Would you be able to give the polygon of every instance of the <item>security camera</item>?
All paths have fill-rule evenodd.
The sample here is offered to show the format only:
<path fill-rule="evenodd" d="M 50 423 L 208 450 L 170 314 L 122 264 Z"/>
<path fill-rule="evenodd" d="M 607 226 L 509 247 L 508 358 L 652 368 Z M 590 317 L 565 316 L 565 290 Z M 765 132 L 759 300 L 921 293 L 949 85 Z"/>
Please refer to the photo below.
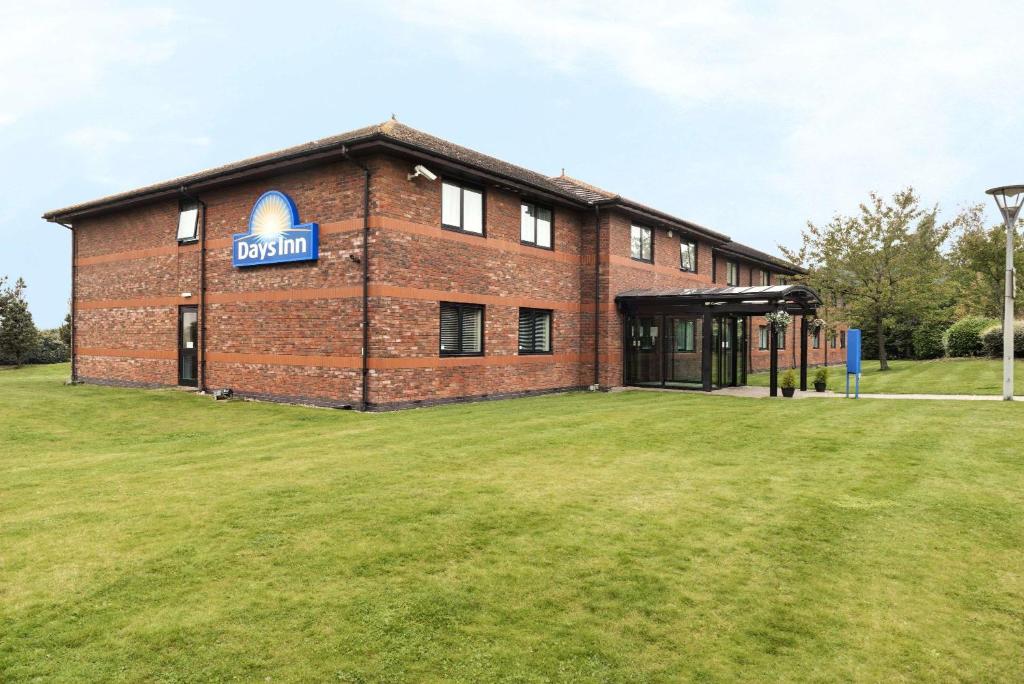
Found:
<path fill-rule="evenodd" d="M 438 176 L 422 165 L 417 165 L 413 168 L 415 173 L 407 175 L 408 180 L 412 180 L 420 176 L 424 177 L 431 181 L 435 181 Z"/>

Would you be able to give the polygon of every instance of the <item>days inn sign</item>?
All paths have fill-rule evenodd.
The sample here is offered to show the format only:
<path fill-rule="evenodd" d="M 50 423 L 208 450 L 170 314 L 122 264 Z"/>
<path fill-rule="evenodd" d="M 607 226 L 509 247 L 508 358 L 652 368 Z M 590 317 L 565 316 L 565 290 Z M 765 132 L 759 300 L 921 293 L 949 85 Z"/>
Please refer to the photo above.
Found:
<path fill-rule="evenodd" d="M 244 267 L 291 262 L 317 260 L 318 256 L 318 225 L 314 223 L 301 224 L 296 206 L 289 196 L 274 189 L 261 195 L 254 205 L 251 213 L 247 232 L 233 235 L 232 264 L 236 267 Z"/>

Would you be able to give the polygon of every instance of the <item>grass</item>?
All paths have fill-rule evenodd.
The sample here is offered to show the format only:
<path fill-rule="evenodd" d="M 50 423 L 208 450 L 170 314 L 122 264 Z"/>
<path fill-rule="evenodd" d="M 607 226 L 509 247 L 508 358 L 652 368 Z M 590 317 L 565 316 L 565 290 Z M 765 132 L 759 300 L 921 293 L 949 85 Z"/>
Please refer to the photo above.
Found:
<path fill-rule="evenodd" d="M 0 370 L 0 677 L 2 681 L 686 681 L 1022 681 L 1024 645 L 1024 419 L 1020 406 L 998 402 L 793 402 L 651 392 L 564 395 L 372 415 L 247 402 L 215 402 L 183 392 L 61 386 L 66 366 Z"/>
<path fill-rule="evenodd" d="M 862 362 L 862 375 L 860 389 L 862 393 L 1002 395 L 1002 359 L 967 358 L 923 361 L 898 360 L 890 362 L 890 370 L 881 373 L 877 361 L 866 360 Z M 845 392 L 845 364 L 829 367 L 829 389 L 838 392 Z M 1024 360 L 1016 360 L 1015 365 L 1015 395 L 1024 395 Z M 767 372 L 748 375 L 748 385 L 769 386 L 769 376 Z M 814 368 L 808 370 L 809 389 L 813 381 Z"/>

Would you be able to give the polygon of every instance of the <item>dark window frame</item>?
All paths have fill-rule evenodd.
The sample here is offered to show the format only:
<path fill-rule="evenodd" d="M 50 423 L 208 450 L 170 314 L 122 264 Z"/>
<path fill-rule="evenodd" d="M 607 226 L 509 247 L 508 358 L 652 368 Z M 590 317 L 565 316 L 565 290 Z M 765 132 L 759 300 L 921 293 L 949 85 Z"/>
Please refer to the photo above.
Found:
<path fill-rule="evenodd" d="M 520 221 L 520 242 L 521 244 L 549 251 L 554 251 L 555 247 L 555 211 L 551 206 L 525 200 L 521 200 Z M 550 246 L 546 246 L 542 245 L 537 242 L 537 218 L 536 213 L 538 209 L 543 209 L 549 212 L 550 218 Z M 522 239 L 522 206 L 529 206 L 533 207 L 534 213 L 534 226 L 533 230 L 534 238 L 533 242 Z"/>
<path fill-rule="evenodd" d="M 758 270 L 760 275 L 758 284 L 761 286 L 771 286 L 771 273 L 768 269 L 760 268 Z"/>
<path fill-rule="evenodd" d="M 443 178 L 440 184 L 440 220 L 442 229 L 454 232 L 481 237 L 487 237 L 487 223 L 486 219 L 487 199 L 486 189 L 482 186 L 449 178 Z M 477 232 L 465 229 L 465 204 L 464 197 L 466 189 L 481 195 L 481 215 L 480 219 L 481 231 Z M 460 189 L 460 227 L 444 223 L 444 188 L 446 184 Z"/>
<path fill-rule="evenodd" d="M 553 310 L 524 307 L 519 307 L 519 321 L 517 331 L 521 332 L 524 313 L 535 321 L 539 316 L 547 316 L 548 320 L 548 350 L 542 350 L 531 349 L 525 351 L 520 348 L 519 339 L 517 335 L 517 344 L 518 354 L 523 355 L 549 355 L 553 354 L 554 346 L 553 342 L 554 334 L 554 321 Z M 534 326 L 534 336 L 533 341 L 536 342 L 535 333 L 536 329 Z"/>
<path fill-rule="evenodd" d="M 758 332 L 758 349 L 761 351 L 765 351 L 770 349 L 770 338 L 769 325 L 760 325 Z"/>
<path fill-rule="evenodd" d="M 643 263 L 653 264 L 655 257 L 654 230 L 653 228 L 631 223 L 629 236 L 630 244 L 630 259 Z M 643 231 L 647 231 L 650 237 L 650 255 L 649 259 L 642 258 L 643 250 L 642 251 L 643 241 L 641 237 L 641 244 L 640 257 L 633 256 L 633 228 Z"/>
<path fill-rule="evenodd" d="M 176 236 L 176 240 L 179 245 L 192 244 L 199 242 L 198 232 L 201 208 L 197 201 L 182 198 L 179 202 L 178 223 L 175 230 Z M 181 215 L 187 211 L 196 211 L 193 227 L 192 235 L 188 237 L 179 237 L 181 222 Z"/>
<path fill-rule="evenodd" d="M 672 330 L 673 342 L 673 353 L 682 354 L 697 354 L 696 347 L 697 336 L 696 325 L 697 319 L 693 318 L 676 318 L 675 323 L 682 323 L 689 326 L 692 330 L 691 340 L 692 346 L 688 349 L 680 349 L 678 336 L 675 329 Z"/>
<path fill-rule="evenodd" d="M 787 331 L 781 328 L 777 327 L 776 332 L 778 338 L 777 345 L 777 350 L 785 350 L 786 346 Z"/>
<path fill-rule="evenodd" d="M 819 327 L 812 332 L 812 349 L 820 349 L 821 345 L 821 332 Z"/>
<path fill-rule="evenodd" d="M 698 244 L 696 240 L 691 240 L 684 237 L 680 241 L 680 270 L 689 273 L 698 273 Z M 682 262 L 683 250 L 683 245 L 690 245 L 692 249 L 692 255 L 693 267 L 691 268 L 685 267 Z"/>
<path fill-rule="evenodd" d="M 845 350 L 846 346 L 846 340 L 847 336 L 846 334 L 846 330 L 840 330 L 839 333 L 840 348 Z"/>
<path fill-rule="evenodd" d="M 725 282 L 728 287 L 738 287 L 740 284 L 740 272 L 739 263 L 734 260 L 726 260 L 726 265 Z M 730 279 L 729 275 L 730 265 L 734 269 L 735 279 Z"/>
<path fill-rule="evenodd" d="M 438 315 L 439 331 L 438 351 L 440 357 L 468 357 L 485 356 L 485 351 L 486 308 L 484 305 L 444 301 L 439 303 Z M 463 312 L 468 310 L 480 310 L 480 350 L 467 352 L 462 351 L 463 344 L 462 331 Z M 443 332 L 443 313 L 445 307 L 454 307 L 458 312 L 459 351 L 446 350 L 441 348 Z"/>

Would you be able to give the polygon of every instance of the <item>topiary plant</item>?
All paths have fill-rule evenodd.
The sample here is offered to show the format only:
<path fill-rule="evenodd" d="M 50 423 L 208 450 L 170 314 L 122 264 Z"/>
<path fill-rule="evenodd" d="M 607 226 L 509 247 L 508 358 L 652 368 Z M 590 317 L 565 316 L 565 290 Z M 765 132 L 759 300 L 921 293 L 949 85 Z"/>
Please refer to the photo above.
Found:
<path fill-rule="evenodd" d="M 791 369 L 784 371 L 780 377 L 779 382 L 780 387 L 784 389 L 795 389 L 797 385 L 797 379 L 795 371 Z"/>
<path fill-rule="evenodd" d="M 944 345 L 948 356 L 955 357 L 964 357 L 977 356 L 983 352 L 981 333 L 993 325 L 998 325 L 998 322 L 987 318 L 969 316 L 959 320 L 949 327 L 944 335 Z"/>
<path fill-rule="evenodd" d="M 815 372 L 813 382 L 816 383 L 827 383 L 829 375 L 829 370 L 825 367 L 818 367 Z"/>

